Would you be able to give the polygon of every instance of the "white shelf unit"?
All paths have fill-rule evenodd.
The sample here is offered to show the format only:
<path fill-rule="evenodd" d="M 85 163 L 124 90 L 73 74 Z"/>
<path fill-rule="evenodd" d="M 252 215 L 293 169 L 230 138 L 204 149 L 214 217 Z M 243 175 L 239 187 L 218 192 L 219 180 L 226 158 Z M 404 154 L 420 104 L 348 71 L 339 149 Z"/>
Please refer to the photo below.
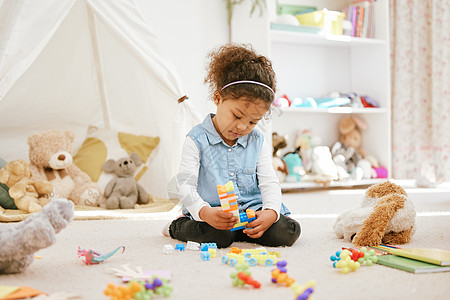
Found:
<path fill-rule="evenodd" d="M 307 128 L 322 139 L 322 145 L 332 146 L 338 139 L 338 122 L 343 116 L 354 115 L 364 118 L 369 128 L 363 132 L 363 150 L 373 156 L 391 173 L 391 100 L 389 30 L 388 0 L 380 0 L 374 1 L 375 38 L 353 38 L 348 36 L 326 35 L 287 31 L 270 29 L 270 24 L 276 13 L 276 1 L 269 0 L 266 13 L 261 16 L 248 18 L 248 12 L 245 7 L 235 15 L 232 25 L 233 42 L 251 43 L 261 53 L 269 56 L 277 75 L 278 91 L 286 94 L 291 99 L 309 97 L 321 97 L 335 91 L 342 92 L 354 92 L 360 95 L 367 95 L 379 102 L 380 108 L 362 108 L 358 109 L 348 108 L 315 109 L 305 108 L 277 108 L 272 111 L 272 121 L 271 128 L 266 137 L 274 131 L 290 137 L 286 151 L 291 151 L 297 133 Z M 312 5 L 320 9 L 340 10 L 352 2 L 344 0 L 301 0 L 297 1 L 288 1 L 289 4 Z M 298 187 L 309 187 L 314 183 L 299 182 Z M 334 186 L 342 184 L 335 181 Z M 292 183 L 284 185 L 291 187 Z"/>

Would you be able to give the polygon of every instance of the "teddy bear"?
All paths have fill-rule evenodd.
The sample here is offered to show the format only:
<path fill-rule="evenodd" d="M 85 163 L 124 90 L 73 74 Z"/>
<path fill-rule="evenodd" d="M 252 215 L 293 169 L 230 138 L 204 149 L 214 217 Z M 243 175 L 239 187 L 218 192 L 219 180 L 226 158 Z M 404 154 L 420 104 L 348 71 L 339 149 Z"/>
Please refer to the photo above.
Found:
<path fill-rule="evenodd" d="M 136 203 L 143 204 L 148 203 L 150 199 L 149 196 L 145 190 L 133 177 L 136 169 L 138 166 L 142 165 L 142 161 L 137 153 L 131 153 L 128 157 L 124 157 L 117 160 L 111 159 L 107 160 L 102 166 L 103 170 L 108 173 L 113 173 L 117 176 L 110 180 L 104 190 L 104 196 L 106 199 L 105 207 L 108 209 L 115 209 L 119 208 L 126 209 L 134 208 Z"/>
<path fill-rule="evenodd" d="M 76 166 L 73 162 L 72 151 L 72 146 L 74 139 L 74 132 L 68 131 L 51 130 L 30 135 L 28 139 L 29 151 L 30 168 L 32 175 L 32 179 L 37 181 L 46 180 L 52 183 L 55 188 L 55 196 L 68 199 L 72 201 L 77 205 L 92 206 L 98 206 L 100 198 L 101 192 L 95 183 L 92 182 L 90 177 Z"/>
<path fill-rule="evenodd" d="M 367 154 L 362 148 L 362 134 L 361 132 L 367 129 L 367 124 L 363 119 L 356 116 L 348 116 L 340 119 L 338 128 L 339 132 L 339 140 L 332 147 L 332 152 L 333 158 L 339 166 L 344 168 L 351 177 L 351 179 L 357 181 L 363 179 L 377 178 L 378 176 L 373 168 L 379 167 L 378 161 L 372 156 Z M 348 177 L 344 175 L 343 177 Z"/>
<path fill-rule="evenodd" d="M 361 132 L 367 129 L 367 123 L 361 118 L 354 116 L 350 116 L 348 117 L 344 117 L 340 119 L 338 129 L 339 127 L 339 141 L 348 148 L 351 147 L 355 148 L 362 156 L 364 156 L 364 152 L 361 147 L 362 145 L 362 134 Z"/>
<path fill-rule="evenodd" d="M 36 181 L 31 179 L 31 173 L 27 162 L 23 160 L 15 160 L 6 164 L 4 168 L 0 169 L 0 182 L 4 184 L 8 187 L 10 196 L 14 201 L 15 207 L 24 211 L 32 213 L 40 211 L 44 205 L 46 205 L 50 200 L 49 196 L 53 191 L 53 186 L 50 182 L 43 180 Z"/>
<path fill-rule="evenodd" d="M 72 220 L 74 215 L 74 206 L 72 202 L 65 199 L 55 198 L 43 207 L 41 211 L 31 214 L 28 218 L 23 221 L 14 223 L 0 223 L 0 274 L 10 274 L 23 272 L 33 261 L 34 257 L 34 253 L 41 249 L 51 246 L 56 241 L 56 234 L 66 227 Z"/>
<path fill-rule="evenodd" d="M 410 242 L 411 238 L 415 231 L 415 220 L 416 212 L 413 203 L 403 188 L 389 181 L 385 181 L 371 186 L 366 191 L 360 207 L 342 213 L 338 217 L 334 225 L 334 230 L 338 238 L 343 238 L 347 241 L 359 246 L 375 246 L 381 244 L 404 244 Z"/>

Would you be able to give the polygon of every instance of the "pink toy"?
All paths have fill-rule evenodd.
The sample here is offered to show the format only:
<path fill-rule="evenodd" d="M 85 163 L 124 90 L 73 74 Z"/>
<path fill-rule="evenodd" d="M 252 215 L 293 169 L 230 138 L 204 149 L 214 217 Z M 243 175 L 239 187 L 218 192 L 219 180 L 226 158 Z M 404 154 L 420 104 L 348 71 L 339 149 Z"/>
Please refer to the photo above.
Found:
<path fill-rule="evenodd" d="M 376 178 L 388 178 L 388 173 L 386 168 L 379 166 L 381 167 L 373 168 L 374 169 L 376 174 Z"/>
<path fill-rule="evenodd" d="M 90 265 L 94 264 L 98 264 L 104 261 L 113 255 L 120 249 L 122 248 L 122 254 L 125 250 L 125 246 L 120 246 L 114 250 L 104 255 L 90 249 L 88 250 L 82 249 L 78 246 L 78 255 L 85 264 Z"/>

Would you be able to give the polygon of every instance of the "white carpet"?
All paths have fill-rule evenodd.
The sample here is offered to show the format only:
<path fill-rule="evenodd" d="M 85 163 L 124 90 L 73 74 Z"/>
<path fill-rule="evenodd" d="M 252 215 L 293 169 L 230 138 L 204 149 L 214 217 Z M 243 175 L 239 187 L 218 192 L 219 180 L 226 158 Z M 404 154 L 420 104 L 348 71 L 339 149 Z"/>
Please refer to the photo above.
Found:
<path fill-rule="evenodd" d="M 271 299 L 294 299 L 294 293 L 288 288 L 271 283 L 271 268 L 261 266 L 251 267 L 252 276 L 263 284 L 258 291 L 251 287 L 233 288 L 229 276 L 233 269 L 221 263 L 221 257 L 228 249 L 218 250 L 218 256 L 210 261 L 201 261 L 199 252 L 189 251 L 165 255 L 162 250 L 164 244 L 176 245 L 178 241 L 161 236 L 162 225 L 179 212 L 174 210 L 169 213 L 152 215 L 151 219 L 140 218 L 136 219 L 75 221 L 60 233 L 54 245 L 37 253 L 43 259 L 36 259 L 25 273 L 0 276 L 0 285 L 26 285 L 52 294 L 61 291 L 80 294 L 83 299 L 107 299 L 102 293 L 109 282 L 120 284 L 120 279 L 105 270 L 127 264 L 131 267 L 142 266 L 144 270 L 170 270 L 172 275 L 171 283 L 174 289 L 170 299 Z M 360 299 L 364 298 L 379 299 L 450 299 L 450 272 L 429 274 L 414 274 L 378 265 L 370 267 L 363 266 L 358 270 L 345 275 L 332 267 L 329 257 L 343 246 L 351 246 L 334 236 L 332 227 L 337 215 L 345 210 L 359 206 L 364 190 L 333 190 L 305 193 L 288 193 L 283 195 L 285 203 L 302 226 L 301 238 L 290 248 L 268 248 L 281 253 L 282 259 L 287 260 L 288 274 L 301 284 L 311 279 L 316 280 L 315 299 Z M 406 190 L 413 200 L 418 213 L 417 230 L 409 247 L 433 247 L 450 250 L 450 192 L 435 193 L 431 190 L 417 190 Z M 93 249 L 103 254 L 122 245 L 126 247 L 125 252 L 116 254 L 102 264 L 87 266 L 77 257 L 77 248 Z M 257 248 L 254 244 L 236 243 L 232 246 L 243 248 Z"/>

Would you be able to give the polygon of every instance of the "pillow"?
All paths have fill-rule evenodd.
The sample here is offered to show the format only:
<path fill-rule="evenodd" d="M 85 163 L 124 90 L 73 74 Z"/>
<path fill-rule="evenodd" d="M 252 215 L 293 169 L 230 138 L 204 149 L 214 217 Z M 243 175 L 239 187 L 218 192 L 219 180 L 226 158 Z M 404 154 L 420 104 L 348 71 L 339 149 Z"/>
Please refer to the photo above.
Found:
<path fill-rule="evenodd" d="M 74 156 L 74 164 L 80 168 L 84 172 L 89 175 L 93 182 L 95 182 L 103 192 L 108 182 L 116 175 L 103 172 L 102 167 L 103 163 L 108 159 L 112 159 L 116 160 L 123 157 L 127 156 L 133 152 L 137 153 L 140 157 L 143 163 L 137 170 L 135 177 L 137 182 L 147 170 L 150 162 L 149 158 L 154 149 L 159 145 L 160 137 L 153 137 L 138 135 L 107 129 L 101 129 L 91 126 L 89 128 L 87 136 L 83 143 Z"/>

